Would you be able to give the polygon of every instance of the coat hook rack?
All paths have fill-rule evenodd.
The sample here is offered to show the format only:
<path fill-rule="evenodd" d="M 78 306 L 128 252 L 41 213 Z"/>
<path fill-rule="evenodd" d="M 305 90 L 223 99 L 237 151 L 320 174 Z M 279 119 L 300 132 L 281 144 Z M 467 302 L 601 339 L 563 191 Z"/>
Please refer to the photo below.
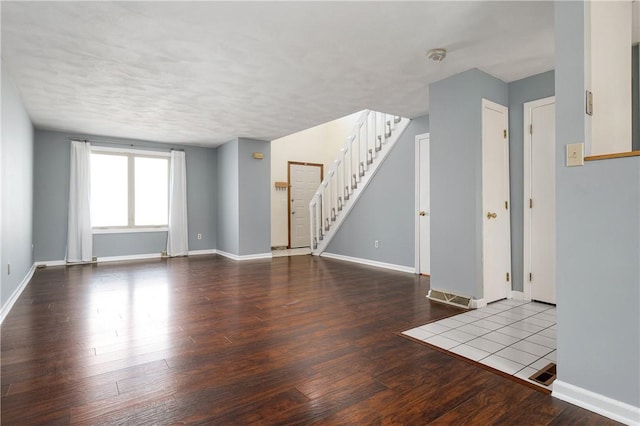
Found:
<path fill-rule="evenodd" d="M 275 182 L 275 189 L 278 191 L 286 191 L 288 188 L 288 182 Z"/>

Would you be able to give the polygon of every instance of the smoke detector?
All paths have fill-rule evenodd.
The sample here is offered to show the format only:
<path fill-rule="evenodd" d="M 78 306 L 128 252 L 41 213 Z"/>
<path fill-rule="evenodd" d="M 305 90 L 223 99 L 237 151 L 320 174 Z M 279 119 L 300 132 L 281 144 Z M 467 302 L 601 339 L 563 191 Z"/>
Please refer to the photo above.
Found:
<path fill-rule="evenodd" d="M 427 55 L 428 59 L 429 59 L 436 62 L 440 62 L 444 60 L 446 56 L 447 52 L 446 49 L 442 48 L 436 48 L 428 51 Z"/>

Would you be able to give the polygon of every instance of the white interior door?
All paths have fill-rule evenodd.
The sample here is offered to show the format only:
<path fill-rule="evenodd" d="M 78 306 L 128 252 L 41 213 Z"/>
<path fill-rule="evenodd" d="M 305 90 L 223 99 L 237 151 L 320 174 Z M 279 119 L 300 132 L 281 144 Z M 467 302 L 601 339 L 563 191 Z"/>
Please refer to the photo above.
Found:
<path fill-rule="evenodd" d="M 416 204 L 417 208 L 416 231 L 416 257 L 417 273 L 425 275 L 430 275 L 430 155 L 429 134 L 416 135 Z"/>
<path fill-rule="evenodd" d="M 555 157 L 555 96 L 524 104 L 525 129 L 524 138 L 524 187 L 525 212 L 524 219 L 524 282 L 525 298 L 555 304 L 556 298 L 556 228 Z"/>
<path fill-rule="evenodd" d="M 310 247 L 310 236 L 309 231 L 310 227 L 309 208 L 309 204 L 322 179 L 322 165 L 318 164 L 300 163 L 295 163 L 289 162 L 289 169 L 289 244 L 290 248 L 306 247 Z"/>
<path fill-rule="evenodd" d="M 482 103 L 482 171 L 483 209 L 482 213 L 483 233 L 483 285 L 485 302 L 488 303 L 509 297 L 511 268 L 510 255 L 510 235 L 508 137 L 508 108 L 484 99 Z"/>

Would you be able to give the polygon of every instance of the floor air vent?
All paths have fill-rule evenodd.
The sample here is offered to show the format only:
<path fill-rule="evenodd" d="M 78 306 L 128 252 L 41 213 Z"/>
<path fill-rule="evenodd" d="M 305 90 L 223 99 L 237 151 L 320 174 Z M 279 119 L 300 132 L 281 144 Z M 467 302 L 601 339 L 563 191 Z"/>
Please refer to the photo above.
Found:
<path fill-rule="evenodd" d="M 469 309 L 471 300 L 470 298 L 440 291 L 436 290 L 430 290 L 427 297 L 432 300 L 449 304 L 460 307 Z"/>
<path fill-rule="evenodd" d="M 529 379 L 546 386 L 548 386 L 555 380 L 556 376 L 556 363 L 551 363 L 546 366 L 531 376 L 530 375 Z"/>

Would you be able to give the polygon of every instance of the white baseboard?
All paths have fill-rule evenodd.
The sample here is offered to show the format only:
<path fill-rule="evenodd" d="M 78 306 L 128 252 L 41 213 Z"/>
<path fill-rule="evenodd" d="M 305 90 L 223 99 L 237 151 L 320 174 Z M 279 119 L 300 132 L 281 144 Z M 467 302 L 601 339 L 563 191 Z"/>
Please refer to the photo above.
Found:
<path fill-rule="evenodd" d="M 554 380 L 552 396 L 578 406 L 628 425 L 640 425 L 640 407 L 636 407 L 567 383 L 558 380 Z"/>
<path fill-rule="evenodd" d="M 159 253 L 150 253 L 148 254 L 114 256 L 98 257 L 97 262 L 86 262 L 86 264 L 106 262 L 128 261 L 133 260 L 139 260 L 160 258 L 163 256 Z M 85 263 L 80 262 L 76 263 L 68 263 L 64 260 L 58 260 L 54 261 L 41 261 L 35 262 L 35 267 L 44 266 L 64 266 L 85 264 Z M 208 249 L 206 250 L 197 250 L 189 251 L 188 255 L 192 256 L 211 254 L 215 254 L 219 252 L 215 249 Z"/>
<path fill-rule="evenodd" d="M 482 308 L 487 306 L 487 303 L 485 299 L 483 298 L 479 299 L 471 299 L 470 304 L 470 308 L 473 309 L 477 309 Z"/>
<path fill-rule="evenodd" d="M 98 263 L 103 262 L 111 262 L 122 261 L 135 260 L 154 259 L 162 257 L 161 253 L 149 253 L 151 254 L 128 255 L 122 256 L 118 256 L 98 257 Z M 200 250 L 188 251 L 188 256 L 195 255 L 193 256 L 209 254 L 214 254 L 219 253 L 214 249 L 209 249 L 207 250 Z"/>
<path fill-rule="evenodd" d="M 241 261 L 245 260 L 268 259 L 272 258 L 272 252 L 247 255 L 238 255 L 218 250 L 215 252 L 220 255 L 234 260 Z"/>
<path fill-rule="evenodd" d="M 205 250 L 193 250 L 188 252 L 189 257 L 190 256 L 205 255 L 216 254 L 218 250 L 214 249 L 207 249 Z"/>
<path fill-rule="evenodd" d="M 525 301 L 525 299 L 524 292 L 511 290 L 511 293 L 509 298 L 514 300 L 521 301 Z"/>
<path fill-rule="evenodd" d="M 29 270 L 24 278 L 19 285 L 11 295 L 5 304 L 0 311 L 0 324 L 2 324 L 6 317 L 9 313 L 20 296 L 30 281 L 33 276 L 36 269 L 36 264 L 34 263 Z"/>
<path fill-rule="evenodd" d="M 415 274 L 415 268 L 399 265 L 359 258 L 336 254 L 324 252 L 319 256 L 339 260 L 341 260 L 371 266 L 387 269 Z"/>
<path fill-rule="evenodd" d="M 97 257 L 97 261 L 87 262 L 66 262 L 65 260 L 49 261 L 40 261 L 35 263 L 36 266 L 69 266 L 76 265 L 93 264 L 107 262 L 115 262 L 122 261 L 139 260 L 161 258 L 161 253 L 151 253 L 149 254 L 129 255 L 117 256 L 113 256 Z"/>
<path fill-rule="evenodd" d="M 54 261 L 41 261 L 35 262 L 35 264 L 36 268 L 42 266 L 65 266 L 67 265 L 66 261 L 62 260 L 58 260 Z"/>
<path fill-rule="evenodd" d="M 130 255 L 118 256 L 114 256 L 98 257 L 97 260 L 98 263 L 109 262 L 127 261 L 134 260 L 143 260 L 148 259 L 161 258 L 161 253 L 151 253 L 149 254 Z"/>

